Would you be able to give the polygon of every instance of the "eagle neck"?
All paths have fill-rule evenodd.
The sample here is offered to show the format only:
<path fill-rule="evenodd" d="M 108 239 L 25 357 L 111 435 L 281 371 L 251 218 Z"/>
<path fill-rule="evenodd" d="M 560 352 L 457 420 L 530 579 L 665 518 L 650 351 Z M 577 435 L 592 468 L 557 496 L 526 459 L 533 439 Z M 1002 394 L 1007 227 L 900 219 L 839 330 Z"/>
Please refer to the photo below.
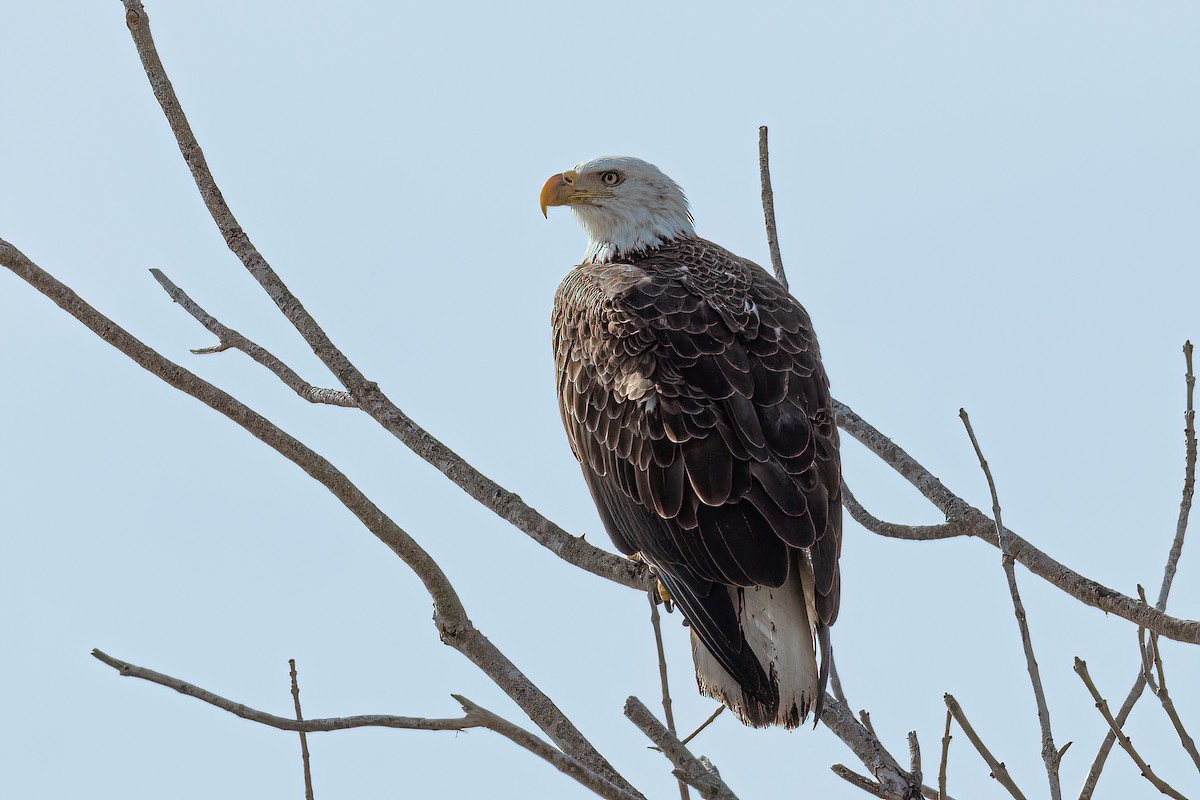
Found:
<path fill-rule="evenodd" d="M 599 264 L 629 262 L 644 258 L 647 254 L 689 238 L 694 238 L 694 234 L 681 232 L 672 236 L 658 238 L 631 246 L 621 247 L 611 242 L 590 240 L 582 264 Z"/>
<path fill-rule="evenodd" d="M 650 212 L 639 209 L 639 213 L 619 212 L 606 208 L 583 206 L 573 207 L 577 218 L 588 235 L 588 243 L 583 263 L 602 263 L 620 260 L 661 246 L 677 239 L 696 236 L 693 225 L 685 204 L 678 207 L 658 208 Z"/>

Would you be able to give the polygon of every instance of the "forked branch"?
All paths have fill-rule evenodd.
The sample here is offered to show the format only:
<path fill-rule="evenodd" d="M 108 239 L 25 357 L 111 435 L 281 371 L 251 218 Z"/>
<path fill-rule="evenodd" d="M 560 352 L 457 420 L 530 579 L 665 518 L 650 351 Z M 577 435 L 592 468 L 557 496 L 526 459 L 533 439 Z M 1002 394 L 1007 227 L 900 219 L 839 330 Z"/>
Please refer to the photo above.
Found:
<path fill-rule="evenodd" d="M 1015 800 L 1025 800 L 1025 796 L 1016 785 L 1007 770 L 1004 763 L 995 758 L 972 727 L 959 704 L 951 694 L 945 694 L 944 699 L 948 709 L 961 729 L 989 768 L 991 776 L 1001 784 Z"/>
<path fill-rule="evenodd" d="M 1178 800 L 1188 800 L 1181 794 L 1155 774 L 1150 767 L 1142 758 L 1111 713 L 1106 700 L 1101 695 L 1088 673 L 1086 662 L 1076 656 L 1074 669 L 1077 673 L 1094 699 L 1096 707 L 1105 720 L 1120 746 L 1124 749 L 1137 766 L 1142 775 L 1163 794 Z"/>
<path fill-rule="evenodd" d="M 1193 368 L 1193 344 L 1187 340 L 1183 347 L 1185 363 L 1185 410 L 1184 414 L 1185 460 L 1183 487 L 1175 534 L 1170 547 L 1155 607 L 1160 612 L 1165 611 L 1184 545 L 1194 493 L 1197 462 L 1197 438 L 1195 428 L 1194 392 L 1196 381 Z M 1103 739 L 1087 775 L 1078 800 L 1091 800 L 1111 749 L 1116 741 L 1116 734 L 1111 729 Z M 1140 668 L 1133 684 L 1115 717 L 1117 727 L 1123 726 L 1140 698 L 1146 686 L 1145 676 Z"/>
<path fill-rule="evenodd" d="M 465 655 L 506 692 L 563 751 L 627 791 L 634 791 L 558 708 L 534 683 L 473 625 L 449 579 L 430 555 L 329 461 L 232 396 L 163 357 L 81 299 L 74 291 L 44 271 L 9 243 L 0 238 L 0 262 L 112 346 L 174 388 L 197 399 L 223 415 L 278 452 L 331 492 L 362 524 L 406 563 L 422 582 L 434 602 L 434 619 L 442 641 Z"/>
<path fill-rule="evenodd" d="M 481 503 L 560 557 L 592 573 L 640 590 L 646 587 L 646 567 L 592 548 L 579 537 L 572 536 L 528 505 L 520 497 L 492 481 L 407 416 L 373 381 L 368 380 L 330 338 L 259 252 L 224 200 L 162 63 L 152 37 L 148 16 L 140 0 L 124 0 L 127 24 L 150 83 L 208 211 L 230 249 L 349 394 L 355 405 L 375 419 L 381 426 Z"/>
<path fill-rule="evenodd" d="M 427 718 L 377 714 L 327 718 L 313 718 L 302 720 L 274 715 L 225 698 L 191 683 L 113 657 L 99 650 L 92 650 L 93 657 L 113 668 L 122 676 L 140 679 L 166 687 L 186 696 L 195 698 L 244 719 L 284 731 L 311 733 L 344 730 L 363 727 L 382 727 L 407 730 L 460 731 L 475 727 L 481 727 L 482 723 L 467 716 L 452 718 Z"/>
<path fill-rule="evenodd" d="M 705 800 L 737 800 L 737 797 L 721 778 L 716 768 L 705 760 L 695 757 L 678 739 L 675 734 L 668 730 L 638 698 L 630 696 L 625 703 L 625 716 L 639 728 L 671 762 L 675 768 L 673 774 L 680 780 L 695 788 Z"/>

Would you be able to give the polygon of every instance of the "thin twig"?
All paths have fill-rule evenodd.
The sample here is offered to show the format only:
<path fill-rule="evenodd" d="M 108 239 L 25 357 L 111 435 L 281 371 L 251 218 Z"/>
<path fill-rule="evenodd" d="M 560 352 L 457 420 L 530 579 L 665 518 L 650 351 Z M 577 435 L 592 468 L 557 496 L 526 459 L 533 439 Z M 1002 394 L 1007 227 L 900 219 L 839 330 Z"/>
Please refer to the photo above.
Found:
<path fill-rule="evenodd" d="M 306 800 L 314 800 L 310 763 L 310 756 L 307 743 L 307 733 L 302 729 L 299 733 L 301 749 Z M 303 723 L 303 719 L 299 695 L 298 678 L 295 659 L 289 659 L 289 666 L 292 696 L 293 696 L 296 719 L 299 723 Z"/>
<path fill-rule="evenodd" d="M 914 541 L 931 541 L 973 535 L 970 527 L 961 520 L 951 521 L 934 525 L 907 525 L 884 521 L 875 517 L 862 506 L 843 479 L 842 486 L 842 499 L 844 507 L 858 523 L 868 530 L 883 537 Z"/>
<path fill-rule="evenodd" d="M 948 759 L 949 748 L 952 738 L 951 734 L 952 714 L 948 708 L 945 723 L 945 730 L 942 740 L 941 759 L 940 757 L 937 800 L 946 800 Z"/>
<path fill-rule="evenodd" d="M 769 165 L 768 134 L 768 126 L 759 126 L 759 162 L 761 186 L 761 195 L 765 226 L 767 234 L 771 260 L 775 277 L 785 290 L 789 290 L 789 285 L 782 261 L 781 252 L 779 243 Z"/>
<path fill-rule="evenodd" d="M 1004 764 L 995 758 L 979 737 L 967 719 L 961 707 L 952 695 L 945 694 L 944 699 L 948 709 L 959 726 L 988 766 L 991 776 L 1001 784 L 1015 800 L 1025 800 L 1025 797 L 1016 785 Z"/>
<path fill-rule="evenodd" d="M 1149 647 L 1152 661 L 1157 674 L 1157 683 L 1151 683 L 1152 690 L 1159 700 L 1180 739 L 1181 744 L 1200 772 L 1200 755 L 1195 742 L 1185 728 L 1170 696 L 1166 685 L 1165 670 L 1159 649 L 1157 636 L 1152 634 L 1149 638 Z"/>
<path fill-rule="evenodd" d="M 861 709 L 859 713 L 859 718 L 864 728 L 873 736 L 878 737 L 873 726 L 869 712 L 865 709 Z"/>
<path fill-rule="evenodd" d="M 1185 464 L 1184 479 L 1176 530 L 1168 555 L 1155 608 L 1159 612 L 1165 611 L 1181 555 L 1187 529 L 1194 494 L 1197 459 L 1197 440 L 1195 428 L 1194 390 L 1196 381 L 1193 369 L 1193 344 L 1187 340 L 1183 347 L 1185 363 Z M 1110 730 L 1106 735 L 1099 748 L 1087 775 L 1078 800 L 1091 800 L 1109 754 L 1116 740 L 1115 734 Z M 1115 718 L 1118 726 L 1123 726 L 1140 698 L 1146 685 L 1144 674 L 1140 670 Z"/>
<path fill-rule="evenodd" d="M 304 733 L 333 731 L 364 727 L 385 727 L 397 729 L 434 731 L 462 731 L 473 728 L 487 728 L 501 734 L 551 763 L 558 769 L 609 800 L 644 800 L 641 796 L 618 788 L 574 759 L 545 743 L 527 731 L 458 695 L 453 695 L 466 713 L 464 717 L 443 719 L 379 715 L 362 715 L 345 717 L 303 720 L 300 714 L 294 661 L 289 662 L 292 668 L 293 694 L 298 716 L 295 720 L 266 713 L 229 700 L 185 681 L 116 659 L 98 650 L 92 650 L 92 656 L 115 669 L 123 676 L 138 678 L 170 688 L 180 693 L 200 700 L 247 720 L 283 730 Z M 311 786 L 306 762 L 306 791 L 311 799 Z"/>
<path fill-rule="evenodd" d="M 625 716 L 639 728 L 663 753 L 673 763 L 675 776 L 696 789 L 704 800 L 737 800 L 736 796 L 725 783 L 712 765 L 694 756 L 649 710 L 638 698 L 632 696 L 627 699 L 624 710 Z"/>
<path fill-rule="evenodd" d="M 725 705 L 720 705 L 707 719 L 690 734 L 680 741 L 682 744 L 686 745 L 720 716 L 726 709 Z"/>
<path fill-rule="evenodd" d="M 227 327 L 200 306 L 159 269 L 151 269 L 150 273 L 172 299 L 219 339 L 219 343 L 211 347 L 190 350 L 194 354 L 202 355 L 223 352 L 230 349 L 239 350 L 269 370 L 300 397 L 311 403 L 351 408 L 359 408 L 348 392 L 316 387 L 304 380 L 290 367 L 267 350 L 236 331 Z"/>
<path fill-rule="evenodd" d="M 1049 556 L 1006 527 L 1003 533 L 1006 551 L 1033 573 L 1085 604 L 1115 615 L 1176 641 L 1200 645 L 1200 621 L 1172 617 L 1157 609 L 1148 608 L 1136 600 L 1077 573 Z M 973 536 L 994 546 L 999 546 L 993 519 L 957 496 L 913 457 L 841 402 L 834 400 L 838 425 L 879 457 L 913 485 L 944 514 L 949 522 L 962 524 L 964 535 Z"/>
<path fill-rule="evenodd" d="M 501 735 L 549 763 L 564 774 L 572 778 L 596 794 L 609 800 L 641 800 L 639 796 L 621 789 L 559 750 L 548 744 L 530 732 L 458 694 L 452 694 L 454 698 L 461 704 L 468 717 L 477 722 L 477 724 Z"/>
<path fill-rule="evenodd" d="M 1159 603 L 1165 604 L 1168 591 L 1178 567 L 1193 500 L 1196 478 L 1198 447 L 1195 426 L 1195 418 L 1194 395 L 1196 380 L 1193 368 L 1193 344 L 1187 340 L 1183 347 L 1186 369 L 1185 375 L 1186 397 L 1185 424 L 1185 474 L 1175 536 L 1164 573 L 1164 588 L 1160 590 Z"/>
<path fill-rule="evenodd" d="M 93 650 L 92 655 L 100 661 L 116 669 L 121 676 L 137 678 L 169 688 L 186 696 L 195 698 L 247 720 L 286 731 L 311 733 L 343 730 L 364 727 L 382 727 L 411 730 L 446 731 L 461 731 L 482 725 L 468 716 L 457 718 L 426 718 L 386 715 L 360 715 L 344 717 L 299 720 L 273 715 L 227 699 L 188 682 L 114 658 L 99 650 Z"/>
<path fill-rule="evenodd" d="M 880 784 L 856 773 L 851 770 L 843 764 L 834 764 L 830 769 L 837 775 L 856 787 L 866 792 L 874 797 L 882 797 L 887 795 L 887 789 Z"/>
<path fill-rule="evenodd" d="M 987 481 L 991 495 L 996 534 L 1002 554 L 1002 567 L 1005 573 L 1018 625 L 1029 676 L 1032 684 L 1041 732 L 1041 752 L 1047 772 L 1051 800 L 1061 800 L 1061 783 L 1059 773 L 1058 751 L 1054 743 L 1048 707 L 1040 677 L 1040 672 L 1033 650 L 1026 612 L 1018 589 L 1013 558 L 1005 551 L 1001 508 L 994 479 L 987 461 L 983 454 L 966 411 L 960 408 L 960 415 Z"/>
<path fill-rule="evenodd" d="M 647 594 L 650 607 L 650 616 L 656 647 L 662 696 L 662 702 L 667 729 L 673 735 L 677 734 L 670 695 L 666 660 L 661 627 L 660 615 L 657 607 L 659 601 L 657 587 L 652 587 Z M 690 796 L 687 784 L 683 780 L 679 780 L 678 784 L 681 800 L 689 800 Z"/>
<path fill-rule="evenodd" d="M 1074 669 L 1084 683 L 1094 700 L 1095 704 L 1122 748 L 1126 751 L 1137 766 L 1143 776 L 1162 793 L 1177 800 L 1188 800 L 1185 797 L 1156 775 L 1138 753 L 1111 713 L 1106 700 L 1102 696 L 1091 679 L 1084 661 L 1076 656 Z"/>
<path fill-rule="evenodd" d="M 385 429 L 479 502 L 563 559 L 594 574 L 641 591 L 647 584 L 646 565 L 609 554 L 570 534 L 529 506 L 516 494 L 495 483 L 406 415 L 373 381 L 369 381 L 333 342 L 257 249 L 232 212 L 214 178 L 161 61 L 152 37 L 148 16 L 140 0 L 123 0 L 126 11 L 126 21 L 149 81 L 205 205 L 228 246 L 324 364 L 334 374 L 356 404 Z"/>

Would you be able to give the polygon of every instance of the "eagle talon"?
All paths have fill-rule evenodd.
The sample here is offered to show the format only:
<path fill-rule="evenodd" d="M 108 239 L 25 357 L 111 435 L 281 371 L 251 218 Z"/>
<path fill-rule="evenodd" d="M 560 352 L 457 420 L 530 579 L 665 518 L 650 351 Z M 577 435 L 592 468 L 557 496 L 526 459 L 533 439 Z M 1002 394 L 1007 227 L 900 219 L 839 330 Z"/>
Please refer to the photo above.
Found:
<path fill-rule="evenodd" d="M 673 599 L 668 588 L 666 586 L 661 580 L 657 580 L 656 583 L 657 592 L 667 611 L 669 614 L 673 609 Z"/>

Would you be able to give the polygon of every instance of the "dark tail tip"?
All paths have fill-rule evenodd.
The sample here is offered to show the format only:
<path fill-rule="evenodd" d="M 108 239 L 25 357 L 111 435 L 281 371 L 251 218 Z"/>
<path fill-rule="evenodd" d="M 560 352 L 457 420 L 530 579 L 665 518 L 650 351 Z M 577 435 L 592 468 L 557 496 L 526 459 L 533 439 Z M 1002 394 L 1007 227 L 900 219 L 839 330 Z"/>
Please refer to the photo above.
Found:
<path fill-rule="evenodd" d="M 824 707 L 827 691 L 828 683 L 833 657 L 829 631 L 829 626 L 823 623 L 818 623 L 817 630 L 821 654 L 821 661 L 819 673 L 817 698 L 815 707 L 814 730 L 820 720 Z"/>

